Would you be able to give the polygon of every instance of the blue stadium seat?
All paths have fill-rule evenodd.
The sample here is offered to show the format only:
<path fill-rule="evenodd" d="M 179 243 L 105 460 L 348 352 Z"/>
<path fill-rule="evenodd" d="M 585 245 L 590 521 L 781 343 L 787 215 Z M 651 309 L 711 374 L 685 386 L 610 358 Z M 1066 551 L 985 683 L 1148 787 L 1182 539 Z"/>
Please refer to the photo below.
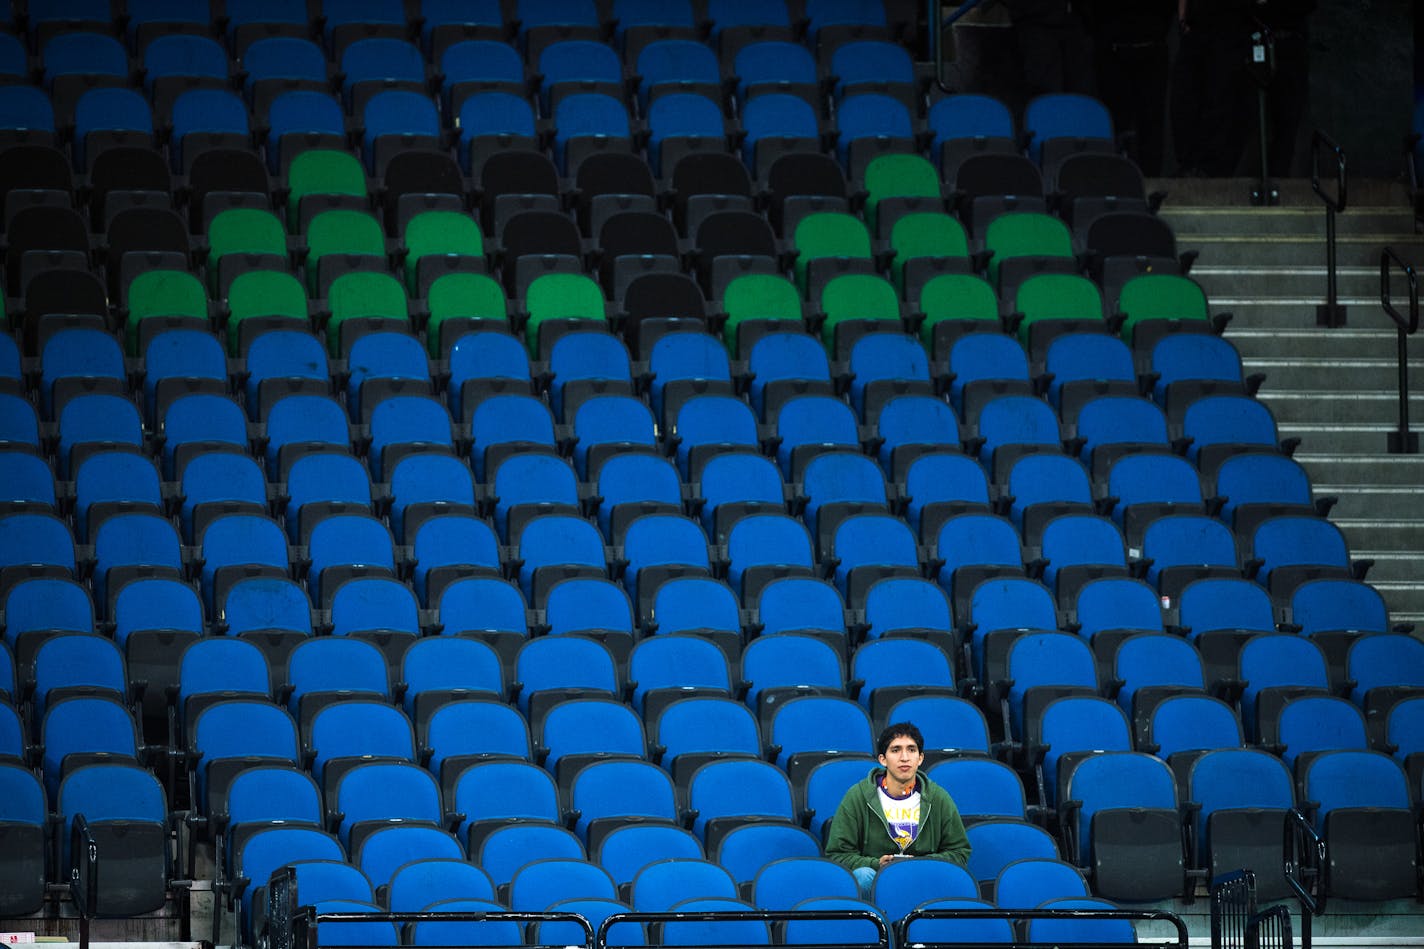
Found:
<path fill-rule="evenodd" d="M 1263 520 L 1249 537 L 1251 556 L 1261 562 L 1254 578 L 1276 597 L 1287 597 L 1301 582 L 1319 578 L 1364 579 L 1365 563 L 1351 561 L 1345 537 L 1337 526 L 1323 518 L 1305 515 L 1280 515 Z"/>
<path fill-rule="evenodd" d="M 473 635 L 490 643 L 499 652 L 507 670 L 511 666 L 514 653 L 529 634 L 529 620 L 527 603 L 518 585 L 494 576 L 470 576 L 453 579 L 437 594 L 431 592 L 429 602 L 437 611 L 444 635 Z"/>
<path fill-rule="evenodd" d="M 750 893 L 751 901 L 762 910 L 789 910 L 795 908 L 804 900 L 823 898 L 855 899 L 859 893 L 854 879 L 844 867 L 822 857 L 788 857 L 766 863 L 753 880 Z"/>
<path fill-rule="evenodd" d="M 1192 765 L 1203 753 L 1219 749 L 1232 749 L 1244 746 L 1241 724 L 1235 710 L 1219 698 L 1189 693 L 1167 697 L 1154 708 L 1145 728 L 1137 733 L 1136 742 L 1139 751 L 1149 749 L 1168 763 L 1177 777 L 1180 795 L 1184 800 L 1189 799 L 1186 779 Z"/>
<path fill-rule="evenodd" d="M 531 639 L 519 648 L 515 662 L 515 681 L 520 687 L 517 697 L 520 710 L 529 716 L 531 722 L 539 720 L 546 711 L 562 699 L 592 697 L 616 697 L 620 695 L 620 685 L 613 659 L 607 648 L 595 640 L 577 636 L 554 636 Z"/>
<path fill-rule="evenodd" d="M 1066 797 L 1078 804 L 1069 816 L 1070 855 L 1079 866 L 1090 871 L 1096 893 L 1110 898 L 1125 899 L 1167 898 L 1180 893 L 1186 885 L 1186 863 L 1175 783 L 1169 769 L 1157 758 L 1138 752 L 1114 752 L 1091 757 L 1079 765 L 1067 783 Z"/>
<path fill-rule="evenodd" d="M 1052 632 L 1028 632 L 1009 644 L 1006 660 L 1007 688 L 995 687 L 1000 703 L 1007 703 L 1014 736 L 1031 735 L 1036 729 L 1034 723 L 1051 700 L 1067 695 L 1096 693 L 1098 686 L 1098 677 L 1091 652 L 1081 639 L 1067 634 Z"/>
<path fill-rule="evenodd" d="M 173 103 L 171 110 L 170 155 L 175 172 L 188 172 L 193 168 L 196 157 L 206 151 L 222 148 L 249 149 L 252 132 L 245 103 L 237 94 L 220 88 L 200 88 L 182 92 Z"/>
<path fill-rule="evenodd" d="M 1329 676 L 1325 659 L 1318 646 L 1308 639 L 1292 636 L 1261 636 L 1248 641 L 1241 648 L 1239 677 L 1245 684 L 1241 697 L 1242 720 L 1249 737 L 1259 740 L 1269 737 L 1274 741 L 1275 727 L 1282 707 L 1288 699 L 1313 692 L 1327 693 L 1329 689 Z"/>
<path fill-rule="evenodd" d="M 741 887 L 748 888 L 757 874 L 768 864 L 777 860 L 791 858 L 816 858 L 820 853 L 820 845 L 808 831 L 793 823 L 769 822 L 755 822 L 734 827 L 724 835 L 711 853 L 713 858 L 731 873 Z"/>
<path fill-rule="evenodd" d="M 870 640 L 855 648 L 850 672 L 851 678 L 861 683 L 857 699 L 870 711 L 874 721 L 889 721 L 885 716 L 895 703 L 906 697 L 926 695 L 958 696 L 957 683 L 952 655 L 933 642 L 917 638 L 897 637 Z"/>
<path fill-rule="evenodd" d="M 338 778 L 328 794 L 342 817 L 337 833 L 348 848 L 358 847 L 365 834 L 393 819 L 439 825 L 444 817 L 437 782 L 429 772 L 413 764 L 394 762 L 370 761 L 353 767 Z"/>
<path fill-rule="evenodd" d="M 771 91 L 788 91 L 799 95 L 818 91 L 819 76 L 814 56 L 803 44 L 777 39 L 768 39 L 745 44 L 735 54 L 730 71 L 737 79 L 736 94 L 740 100 L 747 101 L 755 94 Z"/>
<path fill-rule="evenodd" d="M 849 787 L 866 776 L 875 765 L 875 761 L 869 752 L 830 758 L 814 766 L 807 772 L 804 789 L 798 799 L 804 808 L 803 815 L 809 820 L 808 829 L 825 843 L 831 819 Z"/>
<path fill-rule="evenodd" d="M 541 719 L 535 718 L 536 754 L 548 770 L 556 775 L 562 787 L 568 788 L 583 768 L 608 757 L 645 758 L 647 749 L 646 737 L 640 717 L 623 702 L 599 697 L 572 697 L 551 706 Z"/>
<path fill-rule="evenodd" d="M 1403 770 L 1390 757 L 1375 751 L 1340 750 L 1320 754 L 1309 763 L 1303 775 L 1302 798 L 1318 803 L 1313 815 L 1316 830 L 1325 838 L 1329 873 L 1328 892 L 1336 897 L 1372 900 L 1411 896 L 1417 892 L 1417 851 L 1407 829 L 1411 824 L 1410 797 Z"/>
<path fill-rule="evenodd" d="M 1098 752 L 1133 751 L 1131 728 L 1127 716 L 1109 700 L 1092 695 L 1070 694 L 1049 701 L 1043 709 L 1036 731 L 1029 733 L 1027 740 L 1045 749 L 1042 758 L 1046 795 L 1050 804 L 1068 799 L 1062 796 L 1074 772 L 1087 758 Z"/>
<path fill-rule="evenodd" d="M 56 800 L 62 780 L 76 768 L 108 760 L 137 765 L 140 751 L 138 726 L 128 708 L 113 697 L 80 694 L 60 698 L 39 720 L 39 737 L 43 750 L 40 763 L 46 790 L 52 800 Z"/>
<path fill-rule="evenodd" d="M 647 864 L 634 878 L 630 890 L 630 901 L 637 912 L 668 912 L 679 902 L 691 897 L 736 899 L 737 891 L 736 882 L 728 871 L 709 860 L 666 859 Z"/>
<path fill-rule="evenodd" d="M 421 92 L 398 89 L 385 89 L 372 96 L 366 103 L 362 114 L 365 131 L 362 141 L 363 154 L 368 170 L 375 175 L 383 175 L 392 155 L 401 150 L 415 147 L 436 148 L 441 140 L 440 120 L 435 102 Z"/>
<path fill-rule="evenodd" d="M 577 814 L 573 829 L 593 848 L 614 827 L 653 820 L 676 824 L 678 816 L 673 785 L 667 773 L 650 762 L 640 760 L 610 759 L 592 763 L 578 772 L 569 793 L 570 808 Z M 511 891 L 511 904 L 515 898 Z"/>
<path fill-rule="evenodd" d="M 691 776 L 702 764 L 727 758 L 759 758 L 762 752 L 762 741 L 756 720 L 743 704 L 730 699 L 707 696 L 694 696 L 669 703 L 658 715 L 653 726 L 653 753 L 673 776 L 675 785 L 684 795 Z"/>
<path fill-rule="evenodd" d="M 107 916 L 127 916 L 153 912 L 166 904 L 169 883 L 168 832 L 170 817 L 162 788 L 152 771 L 122 763 L 98 763 L 76 768 L 68 774 L 58 788 L 55 807 L 63 822 L 59 830 L 64 866 L 82 870 L 84 864 L 69 846 L 76 823 L 82 819 L 91 838 L 100 850 L 123 853 L 126 871 L 120 880 L 99 879 L 96 892 L 90 894 L 96 911 Z"/>
<path fill-rule="evenodd" d="M 927 900 L 943 898 L 977 898 L 979 888 L 967 869 L 945 860 L 900 860 L 884 867 L 875 877 L 872 900 L 888 919 L 895 920 L 903 919 L 908 913 Z"/>
<path fill-rule="evenodd" d="M 945 758 L 930 769 L 929 778 L 950 791 L 966 822 L 1001 818 L 1026 819 L 1029 812 L 1022 781 L 1012 769 L 1001 762 L 974 754 Z M 983 749 L 967 746 L 962 750 L 976 752 Z M 936 746 L 945 746 L 945 742 L 937 741 Z M 906 720 L 896 716 L 895 721 Z"/>
<path fill-rule="evenodd" d="M 458 797 L 459 780 L 468 766 L 496 758 L 526 761 L 532 757 L 532 745 L 527 722 L 518 710 L 501 701 L 472 699 L 444 704 L 432 713 L 421 736 L 422 745 L 430 751 L 429 768 L 441 777 L 447 798 Z M 457 807 L 462 812 L 480 814 L 482 809 L 469 810 Z M 543 812 L 534 816 L 545 817 Z"/>
<path fill-rule="evenodd" d="M 116 145 L 151 145 L 155 134 L 154 116 L 148 103 L 140 93 L 131 89 L 116 87 L 99 87 L 84 93 L 74 106 L 73 158 L 76 168 L 88 168 L 97 154 L 106 148 Z"/>
<path fill-rule="evenodd" d="M 863 176 L 865 168 L 876 155 L 884 153 L 914 153 L 916 140 L 913 116 L 907 106 L 896 96 L 879 92 L 865 91 L 842 99 L 837 110 L 838 137 L 836 154 L 850 176 Z M 903 60 L 914 69 L 904 48 L 874 40 L 847 44 L 834 53 L 832 69 L 837 69 L 838 89 L 842 94 L 857 85 L 870 81 L 891 89 L 900 82 L 903 72 L 888 60 Z"/>
<path fill-rule="evenodd" d="M 1119 499 L 1112 511 L 1112 518 L 1121 527 L 1129 542 L 1136 545 L 1149 522 L 1163 515 L 1181 513 L 1209 513 L 1205 502 L 1199 473 L 1191 463 L 1179 456 L 1150 452 L 1140 452 L 1119 457 L 1108 468 L 1107 487 L 1108 494 Z"/>
<path fill-rule="evenodd" d="M 704 860 L 705 856 L 701 842 L 687 829 L 656 823 L 630 824 L 614 829 L 604 836 L 592 858 L 609 873 L 621 890 L 625 890 L 644 867 L 661 860 Z"/>
<path fill-rule="evenodd" d="M 21 915 L 37 912 L 44 902 L 46 879 L 47 844 L 45 827 L 48 811 L 44 788 L 37 776 L 17 761 L 0 762 L 0 837 L 4 842 L 5 857 L 0 862 L 0 877 L 5 881 L 0 906 L 4 912 Z"/>
<path fill-rule="evenodd" d="M 486 872 L 470 863 L 448 860 L 418 861 L 400 868 L 391 878 L 388 889 L 388 898 L 391 912 L 419 912 L 436 902 L 457 899 L 493 900 L 495 895 L 494 886 Z"/>
<path fill-rule="evenodd" d="M 423 825 L 394 823 L 379 828 L 367 836 L 352 856 L 352 862 L 367 875 L 376 887 L 385 886 L 400 867 L 415 860 L 432 859 L 464 859 L 464 850 L 453 835 L 437 828 Z"/>
<path fill-rule="evenodd" d="M 516 761 L 488 761 L 475 764 L 463 771 L 454 786 L 455 806 L 468 817 L 460 825 L 460 837 L 467 839 L 471 852 L 496 886 L 507 884 L 513 873 L 536 853 L 580 859 L 585 857 L 584 846 L 572 832 L 557 822 L 560 816 L 555 786 L 547 773 L 528 763 Z M 499 794 L 499 780 L 521 779 L 530 792 L 520 801 L 511 801 Z"/>
<path fill-rule="evenodd" d="M 411 762 L 416 758 L 414 730 L 404 712 L 380 700 L 361 698 L 347 698 L 343 696 L 316 711 L 305 730 L 307 747 L 312 751 L 312 776 L 324 787 L 328 802 L 334 801 L 336 787 L 361 760 L 372 756 Z"/>
<path fill-rule="evenodd" d="M 1017 860 L 1037 857 L 1051 859 L 1060 859 L 1059 847 L 1055 838 L 1038 825 L 1020 820 L 990 819 L 971 823 L 965 829 L 971 848 L 968 871 L 981 888 L 992 884 L 1005 866 Z"/>
<path fill-rule="evenodd" d="M 809 695 L 791 699 L 783 704 L 773 715 L 768 736 L 769 746 L 776 751 L 776 763 L 787 771 L 794 785 L 815 765 L 836 754 L 869 753 L 873 746 L 869 717 L 859 705 L 851 700 L 829 696 Z"/>

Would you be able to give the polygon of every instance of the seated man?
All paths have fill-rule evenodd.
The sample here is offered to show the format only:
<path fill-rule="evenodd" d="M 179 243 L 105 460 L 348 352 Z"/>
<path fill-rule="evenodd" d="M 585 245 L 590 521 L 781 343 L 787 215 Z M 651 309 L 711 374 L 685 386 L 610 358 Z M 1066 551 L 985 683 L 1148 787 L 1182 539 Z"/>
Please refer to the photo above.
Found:
<path fill-rule="evenodd" d="M 946 790 L 930 781 L 920 769 L 924 759 L 922 733 L 909 722 L 888 725 L 878 737 L 876 745 L 880 767 L 872 768 L 868 776 L 848 790 L 831 821 L 825 856 L 852 870 L 863 898 L 869 901 L 876 873 L 893 860 L 920 857 L 946 860 L 965 866 L 971 850 L 958 808 Z"/>

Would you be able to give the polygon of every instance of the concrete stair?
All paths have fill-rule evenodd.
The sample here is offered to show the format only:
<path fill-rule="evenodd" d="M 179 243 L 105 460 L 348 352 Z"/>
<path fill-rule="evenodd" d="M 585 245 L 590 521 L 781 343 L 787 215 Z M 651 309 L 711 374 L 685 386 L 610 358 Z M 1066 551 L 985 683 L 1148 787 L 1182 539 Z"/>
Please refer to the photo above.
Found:
<path fill-rule="evenodd" d="M 1403 258 L 1424 268 L 1424 237 L 1414 233 L 1414 221 L 1399 186 L 1384 182 L 1351 183 L 1351 200 L 1359 205 L 1337 216 L 1338 301 L 1347 307 L 1347 327 L 1318 327 L 1315 307 L 1326 300 L 1325 210 L 1304 181 L 1284 182 L 1281 208 L 1243 208 L 1246 182 L 1172 182 L 1163 215 L 1172 224 L 1182 248 L 1201 251 L 1191 275 L 1203 285 L 1214 312 L 1229 311 L 1235 315 L 1225 334 L 1241 351 L 1246 371 L 1268 374 L 1259 396 L 1275 414 L 1282 436 L 1302 439 L 1296 457 L 1311 475 L 1317 495 L 1336 495 L 1341 499 L 1330 517 L 1345 533 L 1354 557 L 1376 561 L 1367 578 L 1381 591 L 1396 622 L 1424 623 L 1424 455 L 1388 454 L 1387 435 L 1398 428 L 1397 331 L 1380 306 L 1379 256 L 1383 247 L 1392 246 Z M 1415 433 L 1424 430 L 1424 338 L 1409 339 L 1410 422 Z M 1395 300 L 1406 298 L 1402 280 L 1395 280 Z"/>

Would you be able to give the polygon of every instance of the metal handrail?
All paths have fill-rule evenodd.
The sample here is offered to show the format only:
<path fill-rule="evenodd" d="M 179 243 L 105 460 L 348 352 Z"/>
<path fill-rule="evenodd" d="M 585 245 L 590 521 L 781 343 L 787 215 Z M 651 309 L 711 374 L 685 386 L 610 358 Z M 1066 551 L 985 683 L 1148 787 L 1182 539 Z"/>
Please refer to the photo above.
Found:
<path fill-rule="evenodd" d="M 1283 830 L 1284 872 L 1287 884 L 1294 893 L 1300 905 L 1302 949 L 1310 949 L 1312 937 L 1312 918 L 1324 912 L 1326 904 L 1327 872 L 1328 866 L 1325 842 L 1308 820 L 1299 810 L 1292 809 L 1287 812 Z"/>
<path fill-rule="evenodd" d="M 1390 454 L 1414 454 L 1419 452 L 1418 435 L 1410 430 L 1409 415 L 1408 347 L 1407 338 L 1417 332 L 1419 325 L 1419 295 L 1418 276 L 1414 267 L 1402 259 L 1394 249 L 1387 247 L 1382 250 L 1380 261 L 1380 299 L 1382 308 L 1394 323 L 1397 330 L 1397 349 L 1399 406 L 1397 430 L 1388 434 L 1387 447 Z M 1401 314 L 1394 304 L 1391 292 L 1391 265 L 1396 265 L 1405 276 L 1408 286 L 1408 316 Z"/>
<path fill-rule="evenodd" d="M 1178 915 L 1164 910 L 1097 909 L 1064 908 L 1060 909 L 1013 909 L 965 908 L 961 909 L 914 909 L 897 924 L 897 931 L 903 936 L 914 921 L 921 919 L 1003 919 L 1008 920 L 1031 919 L 1116 919 L 1169 922 L 1176 929 L 1176 949 L 1187 949 L 1189 937 L 1188 928 Z M 1031 946 L 1035 943 L 1015 941 L 1015 946 Z M 977 944 L 956 942 L 955 947 L 973 946 Z M 1075 947 L 1087 947 L 1095 944 L 1074 942 Z"/>
<path fill-rule="evenodd" d="M 743 911 L 698 911 L 638 912 L 616 913 L 605 918 L 598 927 L 594 939 L 595 949 L 608 949 L 607 937 L 611 927 L 619 923 L 726 922 L 748 921 L 783 922 L 798 920 L 862 920 L 870 922 L 876 927 L 877 942 L 855 944 L 862 946 L 876 946 L 885 949 L 889 946 L 889 930 L 884 920 L 872 910 L 851 909 L 831 910 L 787 910 L 777 911 L 748 909 Z"/>
<path fill-rule="evenodd" d="M 1335 327 L 1346 325 L 1346 309 L 1338 303 L 1337 250 L 1335 215 L 1345 211 L 1347 204 L 1347 160 L 1344 150 L 1320 129 L 1313 131 L 1311 146 L 1311 182 L 1313 192 L 1324 202 L 1326 209 L 1327 299 L 1325 304 L 1317 308 L 1317 325 Z M 1335 174 L 1335 194 L 1331 197 L 1321 186 L 1321 146 L 1334 156 Z"/>
<path fill-rule="evenodd" d="M 1343 213 L 1347 206 L 1347 156 L 1343 149 L 1323 131 L 1317 129 L 1313 131 L 1311 147 L 1312 163 L 1312 190 L 1326 204 L 1326 208 L 1336 213 Z M 1333 198 L 1323 191 L 1320 181 L 1320 145 L 1325 146 L 1335 160 L 1336 193 Z"/>
<path fill-rule="evenodd" d="M 543 922 L 569 922 L 577 924 L 584 930 L 586 946 L 593 946 L 594 934 L 592 925 L 580 914 L 561 912 L 489 912 L 467 911 L 432 912 L 318 912 L 314 906 L 304 906 L 292 920 L 292 949 L 318 949 L 317 933 L 321 922 L 389 922 L 393 923 L 424 922 L 480 922 L 484 921 Z"/>
<path fill-rule="evenodd" d="M 79 917 L 79 949 L 89 949 L 90 935 L 90 921 L 97 913 L 98 887 L 98 864 L 99 856 L 97 843 L 83 814 L 76 814 L 72 821 L 70 839 L 70 851 L 72 863 L 70 870 L 71 895 Z"/>

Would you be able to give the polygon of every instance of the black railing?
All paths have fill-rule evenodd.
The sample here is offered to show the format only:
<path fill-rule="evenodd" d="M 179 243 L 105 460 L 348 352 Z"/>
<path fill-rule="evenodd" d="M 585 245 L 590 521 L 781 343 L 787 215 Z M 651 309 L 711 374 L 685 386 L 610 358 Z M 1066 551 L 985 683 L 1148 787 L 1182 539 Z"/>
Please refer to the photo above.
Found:
<path fill-rule="evenodd" d="M 1283 844 L 1284 854 L 1284 871 L 1287 884 L 1299 902 L 1301 921 L 1301 949 L 1310 949 L 1312 942 L 1312 919 L 1324 912 L 1326 903 L 1327 873 L 1326 844 L 1307 818 L 1297 810 L 1292 809 L 1287 814 L 1284 826 Z"/>
<path fill-rule="evenodd" d="M 71 866 L 70 873 L 71 894 L 79 919 L 79 949 L 89 949 L 90 939 L 90 922 L 97 912 L 98 888 L 98 847 L 83 815 L 78 813 L 72 820 L 70 839 Z"/>
<path fill-rule="evenodd" d="M 1390 247 L 1382 251 L 1380 261 L 1380 297 L 1383 310 L 1395 324 L 1397 331 L 1398 383 L 1399 410 L 1397 430 L 1388 434 L 1387 447 L 1390 454 L 1415 454 L 1419 452 L 1418 435 L 1410 430 L 1409 411 L 1408 347 L 1407 337 L 1417 332 L 1419 324 L 1419 297 L 1418 278 L 1415 268 L 1404 260 Z M 1391 285 L 1391 266 L 1397 266 L 1406 279 L 1408 287 L 1408 315 L 1401 314 L 1394 304 Z"/>
<path fill-rule="evenodd" d="M 1333 327 L 1344 326 L 1346 322 L 1346 308 L 1338 302 L 1336 214 L 1345 212 L 1347 204 L 1347 158 L 1342 148 L 1323 132 L 1317 129 L 1313 133 L 1311 147 L 1311 175 L 1312 191 L 1325 203 L 1326 213 L 1327 302 L 1317 306 L 1317 325 Z M 1322 146 L 1334 160 L 1335 190 L 1333 195 L 1327 194 L 1321 184 L 1321 162 Z"/>
<path fill-rule="evenodd" d="M 268 949 L 318 949 L 318 929 L 322 923 L 515 922 L 572 922 L 584 929 L 585 945 L 593 949 L 610 949 L 610 929 L 619 924 L 662 924 L 678 922 L 719 922 L 760 921 L 769 923 L 799 921 L 864 921 L 875 927 L 875 940 L 849 944 L 838 938 L 837 945 L 869 949 L 888 949 L 890 933 L 885 921 L 874 911 L 858 909 L 833 910 L 661 912 L 634 912 L 611 914 L 595 928 L 580 914 L 553 912 L 423 912 L 401 913 L 363 912 L 319 912 L 312 906 L 298 908 L 274 935 Z M 1166 944 L 1182 949 L 1188 948 L 1188 930 L 1180 918 L 1173 913 L 1157 910 L 1100 909 L 973 909 L 916 909 L 897 924 L 897 931 L 904 934 L 916 920 L 949 919 L 1088 919 L 1168 922 L 1175 930 L 1175 941 Z M 953 944 L 960 949 L 975 949 L 981 944 L 957 941 Z M 1075 949 L 1097 949 L 1097 942 L 1075 943 Z M 1001 949 L 1002 943 L 984 943 L 982 949 Z M 1031 946 L 1036 944 L 1016 941 L 1015 945 Z M 926 946 L 939 945 L 931 942 L 920 943 Z"/>
<path fill-rule="evenodd" d="M 1217 877 L 1211 884 L 1211 949 L 1293 949 L 1292 929 L 1289 909 L 1281 903 L 1262 911 L 1257 910 L 1254 871 L 1243 869 Z"/>
<path fill-rule="evenodd" d="M 874 911 L 857 909 L 833 910 L 814 910 L 768 911 L 764 910 L 668 912 L 653 913 L 645 912 L 618 913 L 609 916 L 600 923 L 594 937 L 594 949 L 609 949 L 608 935 L 612 926 L 621 923 L 722 922 L 754 921 L 771 922 L 786 922 L 795 920 L 850 921 L 860 920 L 873 923 L 878 937 L 875 942 L 854 943 L 848 944 L 857 947 L 889 949 L 889 931 L 884 920 Z"/>
<path fill-rule="evenodd" d="M 1093 909 L 1003 909 L 976 908 L 972 909 L 915 909 L 896 924 L 897 936 L 903 944 L 912 924 L 919 919 L 999 919 L 1008 920 L 1063 919 L 1149 921 L 1162 921 L 1171 924 L 1176 934 L 1174 943 L 1162 941 L 1161 945 L 1174 945 L 1179 949 L 1187 949 L 1189 937 L 1187 927 L 1177 915 L 1163 910 Z M 988 949 L 992 946 L 1002 947 L 1002 943 L 975 943 L 956 940 L 953 944 L 957 949 Z M 1101 944 L 1088 941 L 1081 942 L 1074 940 L 1074 949 L 1090 949 Z M 1014 946 L 1019 947 L 1041 945 L 1033 942 L 1016 940 Z M 934 946 L 939 944 L 916 939 L 915 945 Z"/>
<path fill-rule="evenodd" d="M 416 912 L 397 913 L 367 912 L 318 912 L 313 906 L 304 906 L 290 919 L 290 924 L 282 934 L 273 933 L 287 942 L 271 942 L 272 949 L 315 949 L 319 946 L 318 933 L 320 924 L 347 922 L 355 923 L 490 922 L 568 922 L 578 925 L 584 932 L 585 946 L 594 947 L 593 928 L 585 918 L 577 914 L 560 912 Z"/>
<path fill-rule="evenodd" d="M 1254 872 L 1247 868 L 1222 875 L 1213 880 L 1210 889 L 1210 935 L 1212 949 L 1245 949 L 1247 928 L 1250 920 L 1256 913 L 1255 881 Z"/>
<path fill-rule="evenodd" d="M 1249 922 L 1247 930 L 1246 949 L 1292 949 L 1293 943 L 1290 913 L 1286 906 L 1278 904 L 1254 915 Z"/>

